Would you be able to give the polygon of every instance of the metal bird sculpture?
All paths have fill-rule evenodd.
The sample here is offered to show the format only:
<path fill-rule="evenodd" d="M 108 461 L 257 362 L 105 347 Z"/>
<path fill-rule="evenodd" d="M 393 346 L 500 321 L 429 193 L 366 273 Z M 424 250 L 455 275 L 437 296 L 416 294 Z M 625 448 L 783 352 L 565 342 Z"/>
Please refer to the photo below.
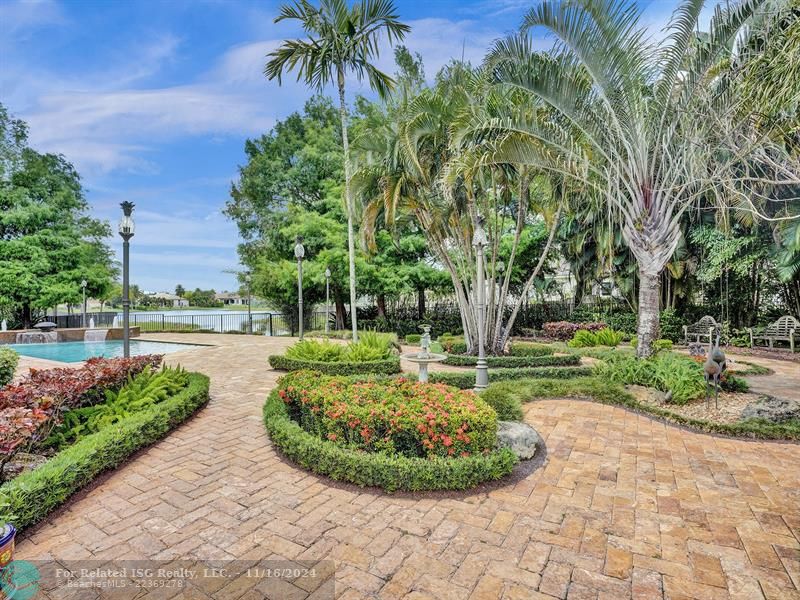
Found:
<path fill-rule="evenodd" d="M 726 356 L 719 346 L 720 335 L 717 334 L 715 344 L 710 351 L 707 359 L 703 366 L 705 380 L 706 382 L 706 407 L 708 410 L 710 401 L 709 386 L 713 383 L 715 399 L 715 408 L 718 408 L 718 394 L 720 378 L 727 368 Z"/>

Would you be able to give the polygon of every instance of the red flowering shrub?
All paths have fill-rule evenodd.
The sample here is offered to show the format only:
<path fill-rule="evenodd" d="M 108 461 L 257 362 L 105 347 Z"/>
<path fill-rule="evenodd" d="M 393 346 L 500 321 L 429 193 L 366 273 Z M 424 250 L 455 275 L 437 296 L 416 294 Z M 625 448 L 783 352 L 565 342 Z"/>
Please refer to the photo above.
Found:
<path fill-rule="evenodd" d="M 401 378 L 377 382 L 350 382 L 346 378 L 323 376 L 316 372 L 298 371 L 283 377 L 279 382 L 278 394 L 288 406 L 290 416 L 308 432 L 341 445 L 369 452 L 384 452 L 412 457 L 461 456 L 488 452 L 494 448 L 496 440 L 497 420 L 495 411 L 475 394 L 442 384 L 421 383 Z"/>
<path fill-rule="evenodd" d="M 544 323 L 542 332 L 544 337 L 555 340 L 566 341 L 572 339 L 575 333 L 580 330 L 584 330 L 592 332 L 596 332 L 606 327 L 606 324 L 597 322 L 591 323 L 575 323 L 564 321 L 550 322 Z"/>
<path fill-rule="evenodd" d="M 147 355 L 128 358 L 94 358 L 89 360 L 80 369 L 60 368 L 41 370 L 31 370 L 30 375 L 19 382 L 0 389 L 0 481 L 3 468 L 15 453 L 28 444 L 42 438 L 52 426 L 58 423 L 63 412 L 102 401 L 106 390 L 116 390 L 123 386 L 129 378 L 150 367 L 155 368 L 161 363 L 162 355 Z"/>

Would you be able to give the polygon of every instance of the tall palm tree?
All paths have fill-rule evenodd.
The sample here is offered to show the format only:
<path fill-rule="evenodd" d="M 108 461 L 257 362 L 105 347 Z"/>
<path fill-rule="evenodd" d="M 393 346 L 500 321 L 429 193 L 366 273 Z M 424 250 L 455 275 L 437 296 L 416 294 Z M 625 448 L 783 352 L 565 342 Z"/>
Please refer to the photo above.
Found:
<path fill-rule="evenodd" d="M 660 274 L 680 242 L 682 215 L 701 198 L 727 205 L 733 204 L 764 217 L 757 204 L 775 184 L 794 184 L 799 177 L 786 166 L 784 149 L 752 128 L 750 119 L 741 119 L 734 108 L 739 98 L 720 86 L 715 71 L 748 24 L 771 4 L 764 0 L 740 0 L 725 8 L 716 6 L 707 36 L 696 35 L 704 0 L 683 0 L 672 18 L 664 42 L 653 46 L 641 21 L 641 8 L 627 0 L 577 0 L 569 1 L 545 1 L 528 11 L 520 34 L 498 41 L 486 61 L 498 84 L 522 91 L 553 108 L 554 117 L 545 121 L 494 119 L 483 124 L 496 135 L 487 153 L 492 162 L 526 164 L 532 168 L 548 170 L 582 183 L 600 197 L 621 226 L 623 238 L 637 260 L 639 280 L 638 356 L 649 356 L 659 333 Z M 554 50 L 546 55 L 535 51 L 528 32 L 539 26 L 549 31 L 557 40 Z"/>
<path fill-rule="evenodd" d="M 400 22 L 392 0 L 361 0 L 349 7 L 346 0 L 321 0 L 318 7 L 307 0 L 296 0 L 292 5 L 283 5 L 275 22 L 286 20 L 298 20 L 308 34 L 308 39 L 286 40 L 282 46 L 270 54 L 264 71 L 269 80 L 277 79 L 280 84 L 284 70 L 297 70 L 297 79 L 320 91 L 329 84 L 335 83 L 339 96 L 344 156 L 345 188 L 345 199 L 347 216 L 351 315 L 353 341 L 357 341 L 356 288 L 354 230 L 353 226 L 354 210 L 351 193 L 351 179 L 345 82 L 347 74 L 354 74 L 360 81 L 366 78 L 371 86 L 381 97 L 385 97 L 394 85 L 392 78 L 375 67 L 372 63 L 379 55 L 379 42 L 385 34 L 390 44 L 402 40 L 411 28 Z"/>

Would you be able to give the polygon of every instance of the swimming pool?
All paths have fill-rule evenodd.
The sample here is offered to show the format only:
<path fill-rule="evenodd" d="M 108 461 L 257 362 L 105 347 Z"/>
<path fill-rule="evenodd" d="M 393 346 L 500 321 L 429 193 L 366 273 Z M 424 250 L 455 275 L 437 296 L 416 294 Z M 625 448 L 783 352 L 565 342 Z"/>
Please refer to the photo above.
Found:
<path fill-rule="evenodd" d="M 109 340 L 97 342 L 71 342 L 49 343 L 14 344 L 7 345 L 21 355 L 31 357 L 69 363 L 84 361 L 93 357 L 103 357 L 110 358 L 123 356 L 123 340 Z M 204 347 L 200 345 L 131 339 L 130 344 L 130 355 L 167 354 L 183 350 Z"/>

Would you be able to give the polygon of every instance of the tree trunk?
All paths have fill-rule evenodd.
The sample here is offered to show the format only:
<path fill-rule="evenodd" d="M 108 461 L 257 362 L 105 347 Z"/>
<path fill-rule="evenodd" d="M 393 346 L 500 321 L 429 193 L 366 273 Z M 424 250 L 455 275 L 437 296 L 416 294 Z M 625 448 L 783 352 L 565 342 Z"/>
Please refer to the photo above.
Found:
<path fill-rule="evenodd" d="M 340 297 L 337 296 L 334 301 L 335 305 L 335 330 L 341 330 L 345 328 L 346 316 L 346 310 L 344 300 Z"/>
<path fill-rule="evenodd" d="M 386 299 L 385 294 L 378 294 L 376 297 L 377 310 L 377 314 L 378 318 L 386 318 Z"/>
<path fill-rule="evenodd" d="M 30 305 L 26 304 L 23 306 L 22 317 L 22 328 L 25 329 L 31 328 L 32 324 L 32 310 Z"/>
<path fill-rule="evenodd" d="M 351 190 L 351 177 L 349 155 L 349 145 L 347 119 L 347 110 L 345 96 L 345 78 L 343 69 L 339 65 L 338 72 L 338 86 L 340 105 L 339 109 L 342 129 L 345 179 L 345 197 L 347 217 L 348 233 L 349 277 L 352 334 L 353 342 L 357 342 L 358 338 L 357 329 L 357 309 L 355 259 L 353 213 Z"/>
<path fill-rule="evenodd" d="M 426 310 L 425 289 L 420 287 L 417 291 L 418 297 L 417 296 L 418 306 L 418 319 L 424 319 L 425 314 Z"/>
<path fill-rule="evenodd" d="M 638 336 L 637 355 L 640 358 L 650 357 L 653 353 L 653 344 L 659 337 L 660 331 L 659 322 L 660 278 L 658 273 L 653 273 L 640 268 L 639 273 L 640 282 L 639 293 L 638 326 L 637 332 Z"/>

